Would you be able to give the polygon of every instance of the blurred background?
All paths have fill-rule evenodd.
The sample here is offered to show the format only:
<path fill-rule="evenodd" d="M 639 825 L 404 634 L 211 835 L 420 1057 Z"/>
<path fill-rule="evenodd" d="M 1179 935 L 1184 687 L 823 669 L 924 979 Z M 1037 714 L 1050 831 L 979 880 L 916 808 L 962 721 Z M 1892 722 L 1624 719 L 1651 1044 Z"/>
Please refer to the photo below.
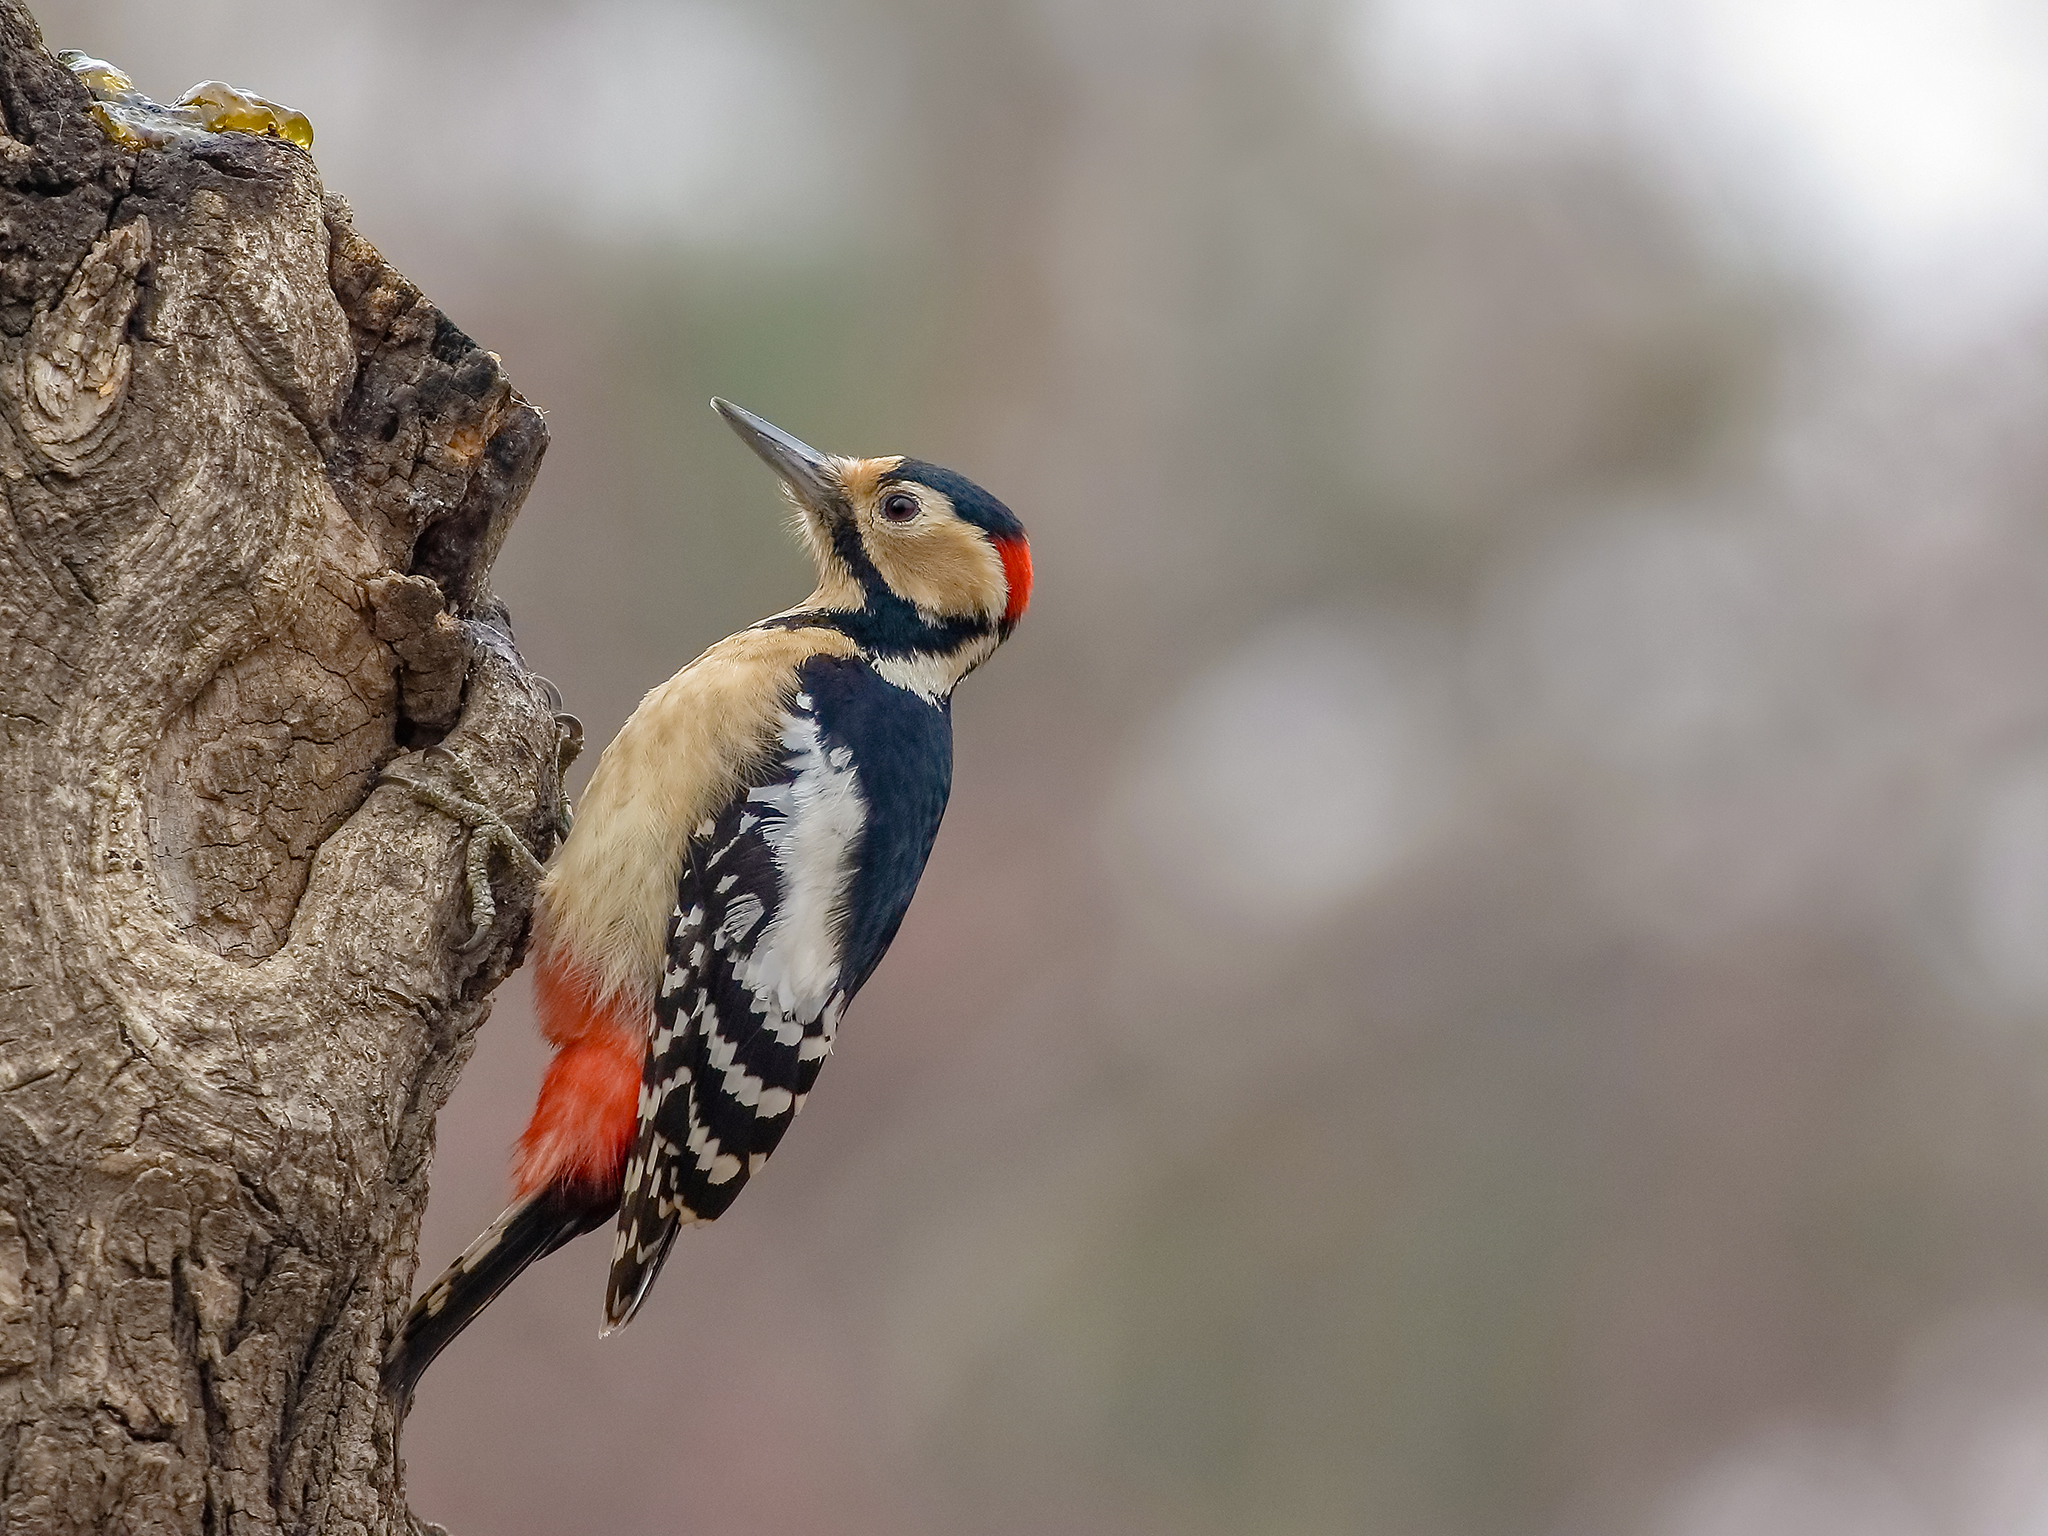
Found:
<path fill-rule="evenodd" d="M 48 41 L 105 55 L 161 100 L 217 75 L 303 109 L 359 227 L 549 410 L 554 447 L 498 571 L 526 652 L 603 742 L 646 689 L 711 641 L 808 590 L 769 480 L 704 403 L 724 393 L 830 451 L 918 453 L 985 482 L 1032 530 L 1039 594 L 1017 640 L 960 694 L 955 800 L 920 897 L 795 1134 L 728 1219 L 686 1236 L 635 1328 L 596 1344 L 606 1242 L 590 1239 L 532 1272 L 430 1373 L 405 1438 L 415 1508 L 456 1531 L 933 1536 L 2043 1536 L 2048 1518 L 2048 8 L 2023 0 L 374 0 L 40 0 Z M 515 979 L 442 1123 L 422 1264 L 435 1269 L 491 1217 L 544 1059 Z"/>

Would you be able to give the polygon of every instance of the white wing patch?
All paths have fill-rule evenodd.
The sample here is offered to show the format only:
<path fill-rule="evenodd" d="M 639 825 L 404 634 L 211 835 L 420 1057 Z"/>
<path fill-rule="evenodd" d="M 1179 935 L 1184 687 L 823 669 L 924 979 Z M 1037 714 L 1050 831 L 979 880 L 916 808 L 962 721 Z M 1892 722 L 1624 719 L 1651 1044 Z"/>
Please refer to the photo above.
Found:
<path fill-rule="evenodd" d="M 748 802 L 781 814 L 762 817 L 760 833 L 775 855 L 781 896 L 767 928 L 735 967 L 735 978 L 757 996 L 759 1012 L 769 1018 L 815 1019 L 839 984 L 843 919 L 853 874 L 853 856 L 868 813 L 848 752 L 827 753 L 816 718 L 806 712 L 786 715 L 782 738 L 794 775 L 789 781 L 750 791 Z"/>

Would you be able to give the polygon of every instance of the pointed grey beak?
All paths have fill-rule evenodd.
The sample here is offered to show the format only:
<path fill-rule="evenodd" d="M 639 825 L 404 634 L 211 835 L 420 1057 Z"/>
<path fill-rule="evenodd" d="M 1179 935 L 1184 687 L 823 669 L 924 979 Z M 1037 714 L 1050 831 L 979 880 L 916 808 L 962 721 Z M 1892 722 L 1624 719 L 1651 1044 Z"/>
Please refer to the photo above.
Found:
<path fill-rule="evenodd" d="M 829 513 L 839 500 L 840 488 L 826 456 L 761 418 L 723 399 L 715 398 L 710 403 L 744 442 L 770 467 L 806 507 L 821 514 Z"/>

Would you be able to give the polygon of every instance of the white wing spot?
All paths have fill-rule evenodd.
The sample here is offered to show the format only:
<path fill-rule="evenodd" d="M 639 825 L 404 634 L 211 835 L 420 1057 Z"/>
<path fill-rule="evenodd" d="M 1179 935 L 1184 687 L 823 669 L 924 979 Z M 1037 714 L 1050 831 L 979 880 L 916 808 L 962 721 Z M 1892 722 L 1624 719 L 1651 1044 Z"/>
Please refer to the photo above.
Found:
<path fill-rule="evenodd" d="M 722 1091 L 727 1098 L 745 1107 L 755 1107 L 760 1103 L 765 1085 L 763 1080 L 748 1073 L 744 1067 L 734 1064 L 726 1069 L 722 1084 Z"/>
<path fill-rule="evenodd" d="M 743 893 L 732 901 L 718 932 L 726 942 L 737 945 L 743 942 L 765 915 L 765 909 L 759 899 L 750 893 Z"/>

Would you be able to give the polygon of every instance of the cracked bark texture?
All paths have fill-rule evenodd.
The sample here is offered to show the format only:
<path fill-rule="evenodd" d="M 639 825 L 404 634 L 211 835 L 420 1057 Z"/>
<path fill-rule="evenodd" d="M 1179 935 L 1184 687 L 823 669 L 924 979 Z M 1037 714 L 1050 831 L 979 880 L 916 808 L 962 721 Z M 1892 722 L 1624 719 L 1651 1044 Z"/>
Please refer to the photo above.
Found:
<path fill-rule="evenodd" d="M 525 934 L 530 889 L 501 868 L 493 943 L 465 959 L 464 830 L 378 774 L 436 742 L 461 753 L 512 826 L 545 855 L 560 791 L 548 690 L 522 666 L 488 585 L 489 567 L 545 448 L 545 428 L 498 367 L 357 236 L 307 154 L 284 142 L 228 133 L 138 154 L 109 143 L 17 0 L 0 0 L 0 981 L 0 1529 L 13 1536 L 88 1532 L 408 1532 L 393 1407 L 378 1390 L 380 1354 L 407 1301 L 436 1113 Z"/>

